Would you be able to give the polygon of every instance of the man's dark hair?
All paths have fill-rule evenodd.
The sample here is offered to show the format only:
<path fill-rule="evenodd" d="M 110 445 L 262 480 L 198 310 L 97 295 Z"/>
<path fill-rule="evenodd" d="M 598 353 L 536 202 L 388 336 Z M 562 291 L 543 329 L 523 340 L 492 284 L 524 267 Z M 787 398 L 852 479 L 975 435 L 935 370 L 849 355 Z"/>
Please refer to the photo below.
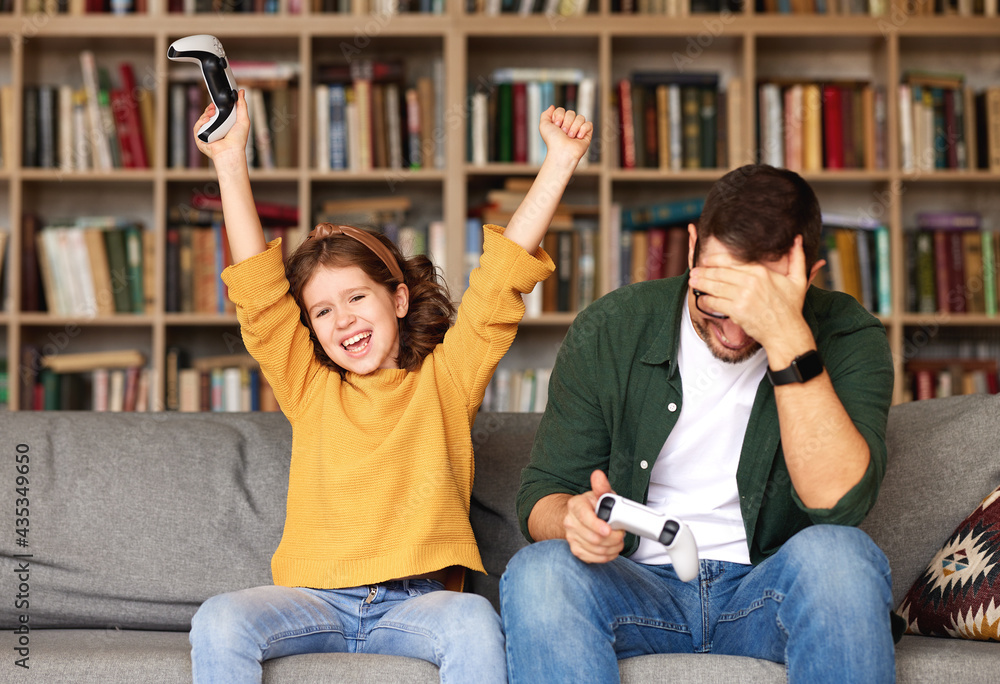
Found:
<path fill-rule="evenodd" d="M 819 203 L 810 185 L 795 172 L 762 164 L 749 164 L 731 171 L 716 182 L 709 191 L 697 227 L 698 236 L 693 255 L 697 265 L 701 240 L 714 236 L 736 257 L 743 261 L 754 262 L 777 259 L 789 252 L 797 235 L 802 234 L 807 275 L 818 258 L 822 224 Z"/>

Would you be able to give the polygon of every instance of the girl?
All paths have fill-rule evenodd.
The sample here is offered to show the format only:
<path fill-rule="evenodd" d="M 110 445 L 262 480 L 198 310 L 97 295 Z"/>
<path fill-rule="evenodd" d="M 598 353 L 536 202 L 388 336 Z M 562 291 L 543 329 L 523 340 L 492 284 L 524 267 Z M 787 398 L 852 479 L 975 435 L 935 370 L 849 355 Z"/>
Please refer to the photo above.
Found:
<path fill-rule="evenodd" d="M 489 379 L 513 339 L 524 309 L 521 297 L 555 269 L 550 258 L 539 246 L 564 190 L 590 142 L 593 126 L 577 114 L 549 107 L 538 126 L 548 153 L 535 181 L 507 227 L 485 226 L 483 255 L 450 329 L 451 303 L 426 258 L 404 259 L 388 239 L 356 228 L 321 223 L 283 266 L 279 239 L 266 244 L 252 196 L 245 153 L 249 127 L 244 92 L 239 93 L 236 124 L 224 139 L 198 147 L 215 162 L 234 265 L 223 272 L 248 351 L 257 359 L 294 431 L 284 533 L 272 560 L 273 585 L 229 593 L 206 600 L 191 622 L 192 663 L 195 682 L 261 682 L 263 660 L 308 652 L 362 652 L 405 655 L 437 664 L 442 682 L 506 682 L 504 640 L 498 616 L 485 598 L 460 592 L 466 569 L 484 572 L 468 517 L 474 474 L 471 429 Z M 211 104 L 193 128 L 198 129 L 215 111 Z"/>

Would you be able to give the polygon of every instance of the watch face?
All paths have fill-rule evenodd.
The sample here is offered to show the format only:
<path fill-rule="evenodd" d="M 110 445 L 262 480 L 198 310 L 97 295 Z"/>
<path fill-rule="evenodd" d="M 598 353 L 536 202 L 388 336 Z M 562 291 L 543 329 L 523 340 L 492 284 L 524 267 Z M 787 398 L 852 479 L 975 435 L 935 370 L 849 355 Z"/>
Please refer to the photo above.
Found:
<path fill-rule="evenodd" d="M 799 382 L 805 382 L 821 374 L 823 370 L 823 366 L 822 361 L 817 351 L 812 350 L 796 358 L 792 365 L 795 367 Z"/>

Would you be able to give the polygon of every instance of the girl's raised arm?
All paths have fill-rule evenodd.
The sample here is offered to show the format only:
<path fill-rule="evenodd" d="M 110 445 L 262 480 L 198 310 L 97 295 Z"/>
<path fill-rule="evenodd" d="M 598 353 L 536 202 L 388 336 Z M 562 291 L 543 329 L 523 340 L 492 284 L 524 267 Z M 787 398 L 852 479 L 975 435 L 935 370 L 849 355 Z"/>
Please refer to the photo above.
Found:
<path fill-rule="evenodd" d="M 511 218 L 504 233 L 507 238 L 518 244 L 530 254 L 535 253 L 545 234 L 577 165 L 589 147 L 593 132 L 593 124 L 580 115 L 551 105 L 540 117 L 539 130 L 546 145 L 546 156 L 530 189 Z"/>
<path fill-rule="evenodd" d="M 249 118 L 244 89 L 239 89 L 236 122 L 226 136 L 212 143 L 204 143 L 196 135 L 200 127 L 214 114 L 215 106 L 211 102 L 194 126 L 194 133 L 198 148 L 214 162 L 218 179 L 226 227 L 233 263 L 237 263 L 266 250 L 266 243 L 250 185 L 246 148 L 249 131 Z"/>

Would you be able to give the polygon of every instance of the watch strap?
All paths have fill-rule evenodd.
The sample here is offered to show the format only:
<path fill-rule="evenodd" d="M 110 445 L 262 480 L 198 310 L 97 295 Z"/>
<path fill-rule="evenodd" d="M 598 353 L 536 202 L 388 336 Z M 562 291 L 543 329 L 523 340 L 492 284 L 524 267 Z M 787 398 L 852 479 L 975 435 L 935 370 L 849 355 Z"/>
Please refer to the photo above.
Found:
<path fill-rule="evenodd" d="M 774 372 L 768 367 L 766 373 L 773 386 L 797 383 L 804 383 L 821 374 L 824 368 L 820 355 L 817 350 L 810 350 L 796 357 L 788 367 Z"/>

